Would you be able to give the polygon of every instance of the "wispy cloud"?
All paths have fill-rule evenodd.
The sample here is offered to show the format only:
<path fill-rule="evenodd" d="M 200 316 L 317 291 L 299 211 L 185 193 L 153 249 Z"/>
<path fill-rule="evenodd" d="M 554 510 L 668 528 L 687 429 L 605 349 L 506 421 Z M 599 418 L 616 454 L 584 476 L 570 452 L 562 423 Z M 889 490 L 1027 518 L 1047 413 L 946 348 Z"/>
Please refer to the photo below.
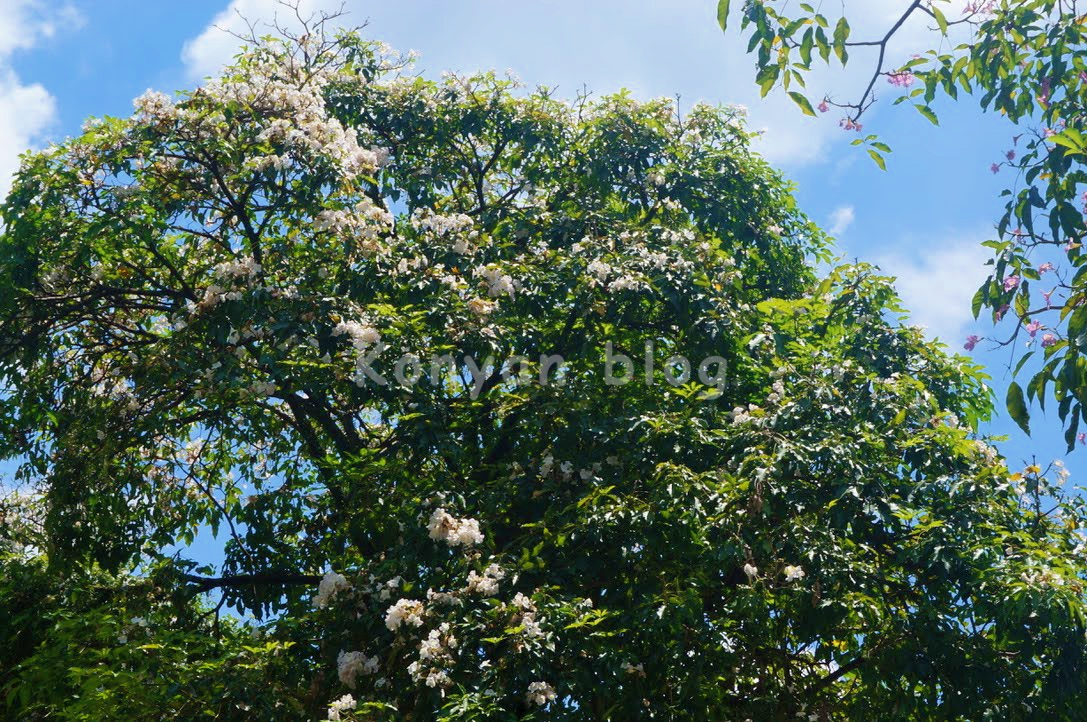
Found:
<path fill-rule="evenodd" d="M 854 207 L 849 205 L 839 207 L 833 211 L 830 217 L 830 224 L 827 232 L 834 237 L 842 234 L 851 226 L 855 219 L 855 211 Z"/>
<path fill-rule="evenodd" d="M 910 322 L 923 326 L 930 337 L 942 340 L 953 349 L 961 348 L 961 339 L 974 321 L 971 311 L 971 301 L 977 290 L 990 272 L 990 267 L 984 264 L 991 256 L 991 251 L 981 246 L 981 242 L 992 234 L 983 229 L 972 233 L 949 234 L 922 242 L 908 240 L 900 245 L 902 250 L 883 254 L 874 259 L 886 274 L 896 277 L 895 284 L 906 308 L 910 310 Z"/>

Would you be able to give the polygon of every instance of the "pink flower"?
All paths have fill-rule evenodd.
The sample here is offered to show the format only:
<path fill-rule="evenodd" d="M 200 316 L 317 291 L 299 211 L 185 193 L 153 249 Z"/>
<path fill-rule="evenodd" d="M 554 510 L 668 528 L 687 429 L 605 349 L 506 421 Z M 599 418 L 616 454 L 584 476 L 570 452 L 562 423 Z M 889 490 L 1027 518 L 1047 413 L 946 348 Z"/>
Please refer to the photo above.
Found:
<path fill-rule="evenodd" d="M 993 163 L 990 168 L 990 169 L 993 174 L 997 174 L 1000 170 L 1000 165 L 996 163 Z"/>
<path fill-rule="evenodd" d="M 1041 274 L 1054 270 L 1054 265 L 1050 262 L 1045 262 L 1038 266 L 1037 270 Z"/>
<path fill-rule="evenodd" d="M 862 131 L 862 124 L 858 123 L 853 120 L 849 118 L 844 118 L 840 120 L 840 126 L 845 130 L 850 130 L 858 132 Z"/>
<path fill-rule="evenodd" d="M 1003 304 L 994 314 L 994 318 L 997 322 L 1001 321 L 1006 313 L 1009 309 L 1009 304 Z"/>
<path fill-rule="evenodd" d="M 1077 435 L 1077 439 L 1081 445 L 1087 444 L 1087 432 L 1081 432 Z"/>
<path fill-rule="evenodd" d="M 1014 161 L 1016 157 L 1016 153 L 1014 150 L 1010 150 L 1005 154 L 1008 161 Z"/>
<path fill-rule="evenodd" d="M 824 113 L 828 112 L 829 108 L 828 102 L 824 99 L 817 107 L 820 113 Z"/>
<path fill-rule="evenodd" d="M 907 71 L 891 72 L 886 76 L 890 85 L 903 88 L 909 87 L 913 84 L 915 77 L 911 72 Z"/>
<path fill-rule="evenodd" d="M 1020 282 L 1020 277 L 1016 275 L 1008 277 L 1004 279 L 1003 284 L 1003 288 L 1005 292 L 1009 292 L 1013 290 L 1019 286 Z"/>
<path fill-rule="evenodd" d="M 969 351 L 973 351 L 978 343 L 981 339 L 978 335 L 969 335 L 966 339 L 964 346 L 965 350 Z"/>
<path fill-rule="evenodd" d="M 1034 338 L 1037 332 L 1043 328 L 1043 324 L 1037 320 L 1033 320 L 1025 327 L 1031 337 Z"/>
<path fill-rule="evenodd" d="M 1041 294 L 1044 298 L 1046 302 L 1046 310 L 1052 308 L 1051 303 L 1051 297 L 1053 293 L 1054 293 L 1056 289 L 1052 289 L 1047 292 L 1042 290 Z"/>
<path fill-rule="evenodd" d="M 1047 333 L 1043 335 L 1041 343 L 1042 347 L 1050 347 L 1056 344 L 1058 340 L 1057 336 L 1051 333 Z"/>

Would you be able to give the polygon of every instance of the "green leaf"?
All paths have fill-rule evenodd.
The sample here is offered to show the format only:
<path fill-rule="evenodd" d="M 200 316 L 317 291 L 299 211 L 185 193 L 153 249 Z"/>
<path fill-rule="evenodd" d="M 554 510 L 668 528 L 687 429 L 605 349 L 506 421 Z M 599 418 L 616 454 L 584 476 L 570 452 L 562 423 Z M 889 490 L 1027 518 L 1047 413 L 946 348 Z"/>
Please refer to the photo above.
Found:
<path fill-rule="evenodd" d="M 974 319 L 977 319 L 980 313 L 980 310 L 983 304 L 985 296 L 985 289 L 983 285 L 975 294 L 972 300 L 971 308 Z"/>
<path fill-rule="evenodd" d="M 805 115 L 814 116 L 816 115 L 815 111 L 810 102 L 803 94 L 795 91 L 788 93 L 789 97 L 798 105 Z"/>
<path fill-rule="evenodd" d="M 727 31 L 728 16 L 730 9 L 730 0 L 719 0 L 717 8 L 717 19 L 722 31 Z"/>
<path fill-rule="evenodd" d="M 933 4 L 929 6 L 930 12 L 936 21 L 942 34 L 947 36 L 948 30 L 948 22 L 943 12 Z"/>
<path fill-rule="evenodd" d="M 881 154 L 877 151 L 870 148 L 868 151 L 869 156 L 874 160 L 881 170 L 886 171 L 886 164 L 885 160 Z"/>
<path fill-rule="evenodd" d="M 1006 402 L 1008 411 L 1012 418 L 1017 424 L 1028 436 L 1030 435 L 1029 424 L 1029 416 L 1022 388 L 1018 383 L 1013 381 L 1010 385 L 1008 390 Z"/>
<path fill-rule="evenodd" d="M 914 107 L 927 119 L 934 125 L 939 125 L 938 119 L 934 111 L 927 105 L 915 105 Z"/>
<path fill-rule="evenodd" d="M 850 29 L 848 22 L 844 16 L 839 19 L 833 34 L 833 46 L 835 53 L 843 65 L 847 63 L 848 53 L 846 49 L 846 43 L 849 37 Z"/>

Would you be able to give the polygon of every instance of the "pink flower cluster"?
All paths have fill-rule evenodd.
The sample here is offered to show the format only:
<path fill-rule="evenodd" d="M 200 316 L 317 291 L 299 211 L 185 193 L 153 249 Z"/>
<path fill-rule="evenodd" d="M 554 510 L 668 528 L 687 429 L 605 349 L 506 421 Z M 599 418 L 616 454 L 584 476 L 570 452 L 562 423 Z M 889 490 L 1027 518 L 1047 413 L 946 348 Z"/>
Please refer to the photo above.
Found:
<path fill-rule="evenodd" d="M 908 71 L 895 71 L 897 72 L 887 73 L 887 79 L 889 84 L 895 87 L 906 88 L 911 87 L 915 80 L 914 74 Z"/>

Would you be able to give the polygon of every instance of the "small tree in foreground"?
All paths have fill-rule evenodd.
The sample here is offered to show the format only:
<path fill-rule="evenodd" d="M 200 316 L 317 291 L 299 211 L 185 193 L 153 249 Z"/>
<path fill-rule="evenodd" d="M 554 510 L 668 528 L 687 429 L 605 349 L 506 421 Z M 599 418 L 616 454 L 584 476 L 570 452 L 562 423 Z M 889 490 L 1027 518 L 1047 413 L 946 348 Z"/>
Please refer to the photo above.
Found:
<path fill-rule="evenodd" d="M 756 81 L 765 95 L 779 84 L 806 114 L 840 110 L 843 129 L 862 132 L 862 118 L 887 88 L 895 95 L 894 104 L 909 103 L 934 124 L 939 120 L 931 105 L 940 97 L 972 96 L 983 110 L 1003 116 L 1017 125 L 1006 149 L 989 170 L 1009 175 L 1004 212 L 995 226 L 995 238 L 983 244 L 993 251 L 992 272 L 973 298 L 972 311 L 976 318 L 984 311 L 999 328 L 986 341 L 1011 348 L 1015 376 L 1026 368 L 1030 381 L 1010 383 L 1006 403 L 1010 416 L 1029 434 L 1028 402 L 1036 400 L 1044 412 L 1047 399 L 1055 401 L 1069 451 L 1087 439 L 1080 427 L 1087 419 L 1087 255 L 1083 250 L 1087 237 L 1087 112 L 1087 17 L 1077 0 L 901 0 L 896 18 L 889 21 L 883 35 L 854 37 L 843 2 L 840 17 L 823 15 L 822 6 L 778 0 L 718 0 L 718 21 L 725 30 L 732 10 L 741 10 L 740 25 L 756 58 Z M 851 53 L 866 53 L 862 59 L 869 80 L 858 97 L 818 96 L 805 89 L 807 75 L 817 63 L 850 63 Z M 930 23 L 929 39 L 908 50 L 913 56 L 895 57 L 889 49 L 912 21 Z M 882 168 L 890 148 L 870 133 L 856 139 Z M 970 335 L 964 344 L 969 351 L 985 339 Z M 1013 350 L 1024 341 L 1029 349 L 1016 358 Z"/>
<path fill-rule="evenodd" d="M 786 183 L 752 154 L 737 111 L 698 106 L 682 117 L 671 103 L 618 96 L 569 104 L 489 74 L 427 82 L 351 32 L 327 40 L 318 28 L 297 39 L 257 42 L 219 79 L 175 99 L 148 92 L 132 118 L 93 120 L 80 138 L 26 158 L 5 208 L 0 265 L 0 372 L 5 384 L 0 444 L 34 495 L 11 500 L 1 516 L 0 679 L 9 713 L 19 719 L 126 719 L 150 711 L 160 718 L 493 720 L 768 719 L 1016 719 L 1066 715 L 1084 687 L 1083 510 L 1032 467 L 1014 475 L 972 431 L 991 408 L 981 371 L 891 320 L 900 312 L 890 284 L 867 267 L 843 267 L 818 280 L 808 260 L 825 255 L 824 237 L 797 210 Z M 185 548 L 205 529 L 226 540 L 221 565 L 203 565 Z"/>

